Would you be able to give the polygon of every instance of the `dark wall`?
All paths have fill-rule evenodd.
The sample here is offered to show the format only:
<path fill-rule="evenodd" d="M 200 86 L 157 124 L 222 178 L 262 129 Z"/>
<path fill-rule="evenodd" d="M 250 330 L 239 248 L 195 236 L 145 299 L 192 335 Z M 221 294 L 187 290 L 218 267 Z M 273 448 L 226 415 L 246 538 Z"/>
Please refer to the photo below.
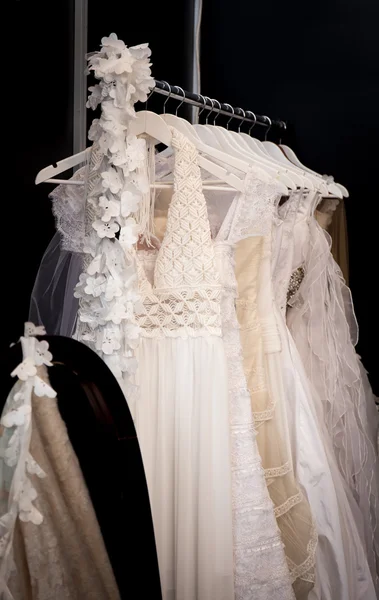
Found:
<path fill-rule="evenodd" d="M 32 2 L 20 0 L 11 2 L 7 17 L 9 36 L 7 44 L 8 65 L 3 77 L 3 128 L 10 129 L 10 136 L 2 139 L 7 168 L 6 186 L 7 196 L 2 198 L 3 220 L 1 247 L 3 269 L 2 298 L 3 331 L 0 345 L 16 341 L 23 332 L 23 323 L 28 317 L 29 298 L 40 259 L 54 232 L 54 223 L 47 194 L 53 187 L 48 185 L 34 186 L 34 179 L 39 169 L 72 154 L 73 68 L 73 0 L 54 0 L 54 12 L 48 0 Z M 10 138 L 11 150 L 9 154 L 5 143 Z"/>
<path fill-rule="evenodd" d="M 370 0 L 323 0 L 315 2 L 267 0 L 263 2 L 204 0 L 201 47 L 202 93 L 230 104 L 289 121 L 291 128 L 290 143 L 302 162 L 318 172 L 332 175 L 349 189 L 350 197 L 346 202 L 348 220 L 351 286 L 360 329 L 359 351 L 378 395 L 379 385 L 377 284 L 379 200 L 376 184 L 379 155 L 379 47 L 378 38 L 379 4 Z"/>

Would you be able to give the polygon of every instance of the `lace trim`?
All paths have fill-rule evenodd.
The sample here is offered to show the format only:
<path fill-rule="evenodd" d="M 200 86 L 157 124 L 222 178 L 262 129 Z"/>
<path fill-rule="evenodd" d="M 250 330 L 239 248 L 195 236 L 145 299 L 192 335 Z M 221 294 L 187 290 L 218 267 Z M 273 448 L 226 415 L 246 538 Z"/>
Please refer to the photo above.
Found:
<path fill-rule="evenodd" d="M 289 461 L 288 461 L 282 465 L 283 466 L 270 468 L 265 469 L 265 475 L 266 479 L 271 479 L 284 476 L 292 470 L 292 467 Z"/>
<path fill-rule="evenodd" d="M 276 522 L 272 503 L 269 496 L 260 457 L 257 446 L 251 408 L 250 394 L 246 386 L 239 329 L 235 308 L 236 283 L 233 269 L 221 268 L 230 258 L 228 246 L 222 245 L 222 251 L 219 247 L 217 254 L 224 292 L 222 299 L 222 324 L 224 344 L 227 357 L 229 387 L 231 434 L 233 518 L 235 567 L 235 600 L 245 600 L 250 597 L 256 600 L 290 600 L 294 597 L 279 531 Z"/>
<path fill-rule="evenodd" d="M 306 560 L 298 566 L 287 557 L 287 561 L 293 581 L 300 579 L 315 584 L 315 577 L 314 566 L 316 561 L 315 557 L 318 543 L 318 535 L 316 526 L 313 526 L 311 532 L 310 539 L 307 546 L 307 550 L 308 556 Z"/>
<path fill-rule="evenodd" d="M 287 499 L 286 502 L 279 506 L 275 507 L 275 515 L 277 519 L 281 516 L 286 513 L 303 500 L 303 496 L 301 492 L 300 492 Z"/>
<path fill-rule="evenodd" d="M 33 458 L 29 452 L 32 430 L 32 392 L 38 397 L 56 398 L 56 392 L 44 381 L 38 376 L 38 367 L 44 366 L 51 366 L 52 354 L 48 351 L 49 346 L 46 341 L 39 341 L 33 336 L 46 334 L 44 327 L 37 327 L 30 323 L 26 323 L 24 334 L 21 340 L 23 355 L 23 361 L 11 372 L 11 377 L 17 377 L 18 381 L 13 388 L 6 403 L 0 422 L 3 431 L 0 427 L 0 466 L 3 474 L 11 469 L 12 477 L 9 487 L 9 493 L 5 489 L 5 476 L 2 480 L 1 493 L 8 496 L 7 511 L 0 517 L 0 563 L 1 567 L 0 588 L 0 597 L 7 593 L 7 598 L 13 599 L 7 586 L 13 567 L 13 549 L 14 533 L 17 519 L 37 525 L 43 523 L 43 516 L 34 504 L 37 497 L 37 492 L 29 475 L 33 474 L 40 478 L 46 477 L 45 473 Z"/>
<path fill-rule="evenodd" d="M 84 185 L 59 185 L 49 194 L 52 201 L 52 211 L 55 218 L 56 225 L 56 229 L 60 232 L 62 241 L 61 244 L 64 250 L 75 252 L 82 252 L 85 238 L 85 183 L 88 173 L 88 169 L 85 166 L 77 171 L 71 179 L 73 181 L 80 181 Z"/>
<path fill-rule="evenodd" d="M 240 195 L 235 204 L 235 210 L 228 214 L 221 227 L 218 238 L 227 240 L 231 243 L 235 244 L 239 241 L 251 236 L 264 236 L 270 231 L 276 205 L 281 193 L 276 182 L 272 180 L 267 181 L 262 178 L 262 172 L 252 167 L 246 176 L 244 193 Z"/>

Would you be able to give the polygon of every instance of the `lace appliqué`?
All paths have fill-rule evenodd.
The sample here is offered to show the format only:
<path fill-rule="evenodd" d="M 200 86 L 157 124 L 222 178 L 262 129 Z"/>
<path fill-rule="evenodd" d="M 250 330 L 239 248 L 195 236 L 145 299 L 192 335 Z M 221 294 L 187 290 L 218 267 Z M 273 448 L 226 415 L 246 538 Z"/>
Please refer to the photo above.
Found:
<path fill-rule="evenodd" d="M 144 202 L 150 191 L 147 173 L 147 148 L 145 140 L 128 135 L 128 127 L 131 119 L 135 118 L 134 104 L 138 101 L 146 101 L 149 90 L 154 86 L 148 59 L 151 50 L 145 45 L 128 48 L 114 33 L 108 38 L 103 38 L 101 50 L 88 57 L 89 68 L 100 82 L 91 88 L 87 106 L 94 109 L 101 104 L 101 117 L 93 121 L 88 138 L 94 141 L 87 183 L 85 209 L 84 270 L 74 293 L 79 300 L 77 339 L 86 343 L 101 356 L 118 380 L 128 398 L 135 394 L 136 389 L 131 380 L 136 368 L 134 351 L 139 339 L 139 329 L 135 319 L 134 308 L 139 299 L 137 284 L 137 270 L 135 256 L 135 245 L 141 232 L 138 220 L 143 214 L 145 219 Z"/>
<path fill-rule="evenodd" d="M 297 293 L 305 276 L 305 272 L 304 267 L 300 266 L 291 274 L 287 294 L 287 304 L 290 305 L 293 299 Z"/>
<path fill-rule="evenodd" d="M 34 336 L 46 333 L 42 327 L 36 327 L 31 323 L 26 323 L 24 335 L 21 339 L 23 354 L 23 360 L 10 375 L 18 377 L 18 381 L 13 388 L 6 403 L 0 422 L 0 463 L 3 475 L 0 493 L 0 498 L 7 497 L 5 512 L 0 515 L 0 598 L 6 593 L 8 598 L 13 598 L 7 586 L 13 567 L 13 544 L 14 534 L 17 518 L 24 522 L 29 522 L 35 525 L 40 525 L 43 521 L 43 516 L 33 503 L 38 496 L 29 476 L 33 474 L 42 479 L 46 475 L 31 455 L 29 451 L 32 431 L 32 393 L 39 397 L 55 398 L 56 393 L 48 384 L 39 377 L 37 369 L 43 365 L 51 366 L 52 355 L 49 351 L 47 342 L 43 341 L 39 342 Z"/>
<path fill-rule="evenodd" d="M 235 600 L 244 600 L 249 597 L 258 600 L 289 600 L 294 598 L 280 534 L 275 520 L 273 508 L 268 492 L 258 449 L 249 393 L 244 372 L 241 342 L 235 306 L 237 287 L 234 269 L 234 246 L 221 239 L 215 245 L 216 257 L 222 279 L 223 292 L 222 303 L 222 324 L 224 344 L 227 357 L 229 388 L 231 432 L 233 515 L 234 533 L 235 577 Z M 229 229 L 229 238 L 236 239 L 237 235 Z M 222 228 L 219 234 L 226 233 L 226 228 Z"/>

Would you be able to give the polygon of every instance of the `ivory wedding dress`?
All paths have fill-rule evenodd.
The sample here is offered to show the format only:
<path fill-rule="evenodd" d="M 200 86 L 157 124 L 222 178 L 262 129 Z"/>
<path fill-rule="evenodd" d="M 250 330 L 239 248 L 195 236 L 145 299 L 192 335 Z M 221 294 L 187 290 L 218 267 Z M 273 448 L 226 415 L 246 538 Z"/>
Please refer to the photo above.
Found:
<path fill-rule="evenodd" d="M 330 237 L 319 225 L 314 216 L 315 209 L 320 199 L 317 195 L 304 198 L 300 205 L 294 229 L 294 251 L 292 270 L 302 270 L 304 277 L 291 299 L 287 314 L 287 321 L 308 376 L 323 404 L 323 415 L 341 473 L 357 500 L 364 523 L 364 536 L 368 561 L 379 593 L 378 571 L 379 567 L 379 463 L 376 444 L 379 424 L 374 398 L 366 374 L 354 349 L 358 333 L 350 291 L 345 285 L 341 272 L 330 251 Z"/>
<path fill-rule="evenodd" d="M 243 372 L 242 359 L 234 301 L 236 286 L 232 260 L 235 241 L 246 235 L 253 235 L 266 227 L 274 199 L 254 193 L 258 183 L 252 175 L 246 179 L 246 193 L 236 197 L 229 209 L 215 240 L 211 240 L 211 231 L 195 146 L 172 128 L 174 152 L 174 192 L 166 219 L 162 210 L 157 229 L 163 237 L 159 250 L 139 251 L 139 276 L 143 307 L 137 318 L 142 331 L 139 349 L 137 378 L 141 394 L 134 407 L 135 421 L 145 467 L 151 501 L 164 599 L 187 599 L 293 599 L 291 584 L 272 504 L 269 498 L 256 442 L 249 397 Z"/>
<path fill-rule="evenodd" d="M 322 600 L 374 600 L 376 596 L 362 538 L 361 516 L 353 496 L 340 475 L 328 434 L 323 424 L 322 405 L 316 390 L 310 386 L 301 359 L 285 323 L 286 299 L 291 300 L 299 287 L 303 276 L 302 265 L 291 275 L 294 254 L 296 250 L 293 233 L 294 223 L 294 209 L 290 205 L 287 210 L 284 206 L 273 230 L 273 251 L 271 260 L 271 244 L 267 243 L 267 261 L 272 260 L 271 268 L 274 274 L 273 283 L 276 301 L 273 306 L 280 351 L 269 354 L 271 374 L 270 380 L 274 387 L 273 393 L 282 396 L 288 408 L 287 413 L 296 477 L 306 491 L 316 523 L 319 539 L 316 557 L 316 583 L 308 598 Z M 306 197 L 301 193 L 299 198 L 292 197 L 289 201 L 301 207 Z M 274 341 L 274 327 L 272 331 Z"/>
<path fill-rule="evenodd" d="M 295 477 L 288 431 L 286 408 L 280 397 L 275 397 L 270 393 L 265 369 L 266 363 L 266 342 L 264 344 L 265 322 L 261 323 L 259 311 L 261 296 L 263 292 L 263 304 L 267 302 L 266 287 L 265 282 L 258 280 L 264 239 L 259 237 L 245 239 L 238 244 L 236 255 L 236 273 L 238 284 L 237 314 L 241 328 L 241 337 L 246 378 L 249 386 L 252 407 L 257 433 L 257 441 L 264 468 L 268 489 L 275 508 L 275 513 L 285 547 L 285 551 L 295 593 L 297 599 L 307 599 L 315 580 L 315 555 L 317 544 L 317 533 L 307 498 L 301 491 Z"/>

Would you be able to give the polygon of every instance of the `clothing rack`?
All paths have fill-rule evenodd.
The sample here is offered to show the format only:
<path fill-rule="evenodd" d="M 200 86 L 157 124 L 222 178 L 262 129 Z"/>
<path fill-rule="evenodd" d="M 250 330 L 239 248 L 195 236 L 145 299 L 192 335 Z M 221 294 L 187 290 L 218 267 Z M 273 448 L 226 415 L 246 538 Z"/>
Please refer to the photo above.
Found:
<path fill-rule="evenodd" d="M 253 124 L 251 128 L 257 125 L 262 126 L 267 128 L 266 134 L 273 127 L 277 127 L 281 129 L 286 129 L 286 123 L 281 120 L 272 120 L 268 117 L 264 115 L 257 115 L 249 110 L 244 110 L 238 107 L 234 108 L 229 104 L 225 103 L 221 103 L 217 100 L 195 93 L 186 91 L 178 86 L 172 86 L 165 81 L 155 80 L 155 87 L 152 92 L 168 96 L 166 102 L 171 98 L 180 101 L 179 107 L 183 103 L 185 103 L 208 111 L 208 115 L 212 112 L 218 115 L 230 116 L 230 120 L 234 119 L 238 119 L 244 122 Z"/>

